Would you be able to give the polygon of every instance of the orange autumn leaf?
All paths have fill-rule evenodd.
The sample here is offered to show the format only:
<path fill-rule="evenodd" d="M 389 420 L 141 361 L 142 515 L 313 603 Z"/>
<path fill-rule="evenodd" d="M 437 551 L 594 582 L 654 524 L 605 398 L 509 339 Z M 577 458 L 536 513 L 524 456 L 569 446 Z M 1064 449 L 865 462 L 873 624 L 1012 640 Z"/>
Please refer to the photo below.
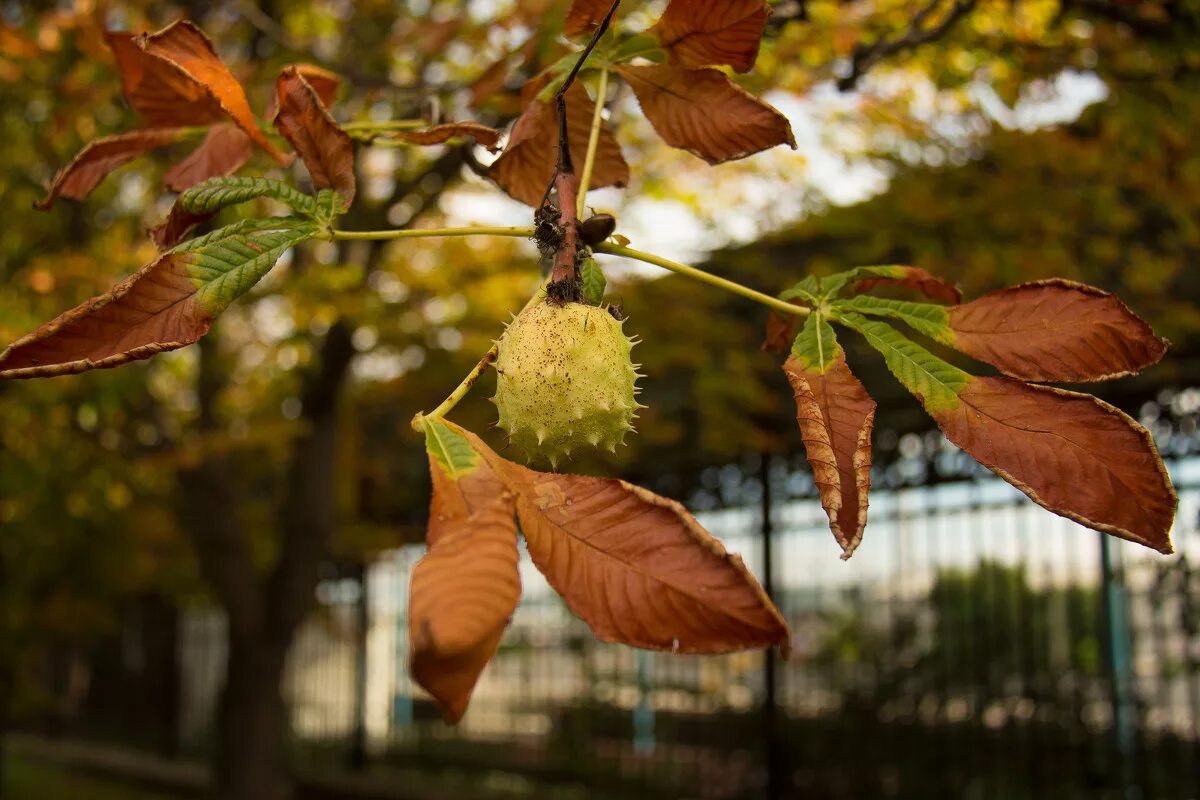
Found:
<path fill-rule="evenodd" d="M 1049 510 L 1092 528 L 1147 546 L 1166 554 L 1173 551 L 1169 535 L 1176 507 L 1176 495 L 1149 431 L 1118 409 L 1090 395 L 1028 384 L 1009 378 L 972 378 L 957 391 L 958 404 L 929 410 L 949 440 Z"/>
<path fill-rule="evenodd" d="M 471 137 L 480 145 L 493 152 L 499 151 L 497 146 L 501 136 L 500 131 L 480 123 L 468 121 L 444 123 L 417 130 L 395 132 L 392 137 L 418 145 L 430 145 L 441 144 L 453 138 L 464 137 Z"/>
<path fill-rule="evenodd" d="M 80 200 L 84 199 L 110 173 L 123 164 L 151 150 L 168 145 L 182 138 L 186 132 L 176 127 L 138 130 L 101 138 L 87 144 L 70 163 L 59 170 L 52 182 L 45 197 L 34 205 L 39 209 L 49 209 L 60 196 Z"/>
<path fill-rule="evenodd" d="M 612 4 L 612 0 L 573 0 L 571 5 L 566 15 L 563 33 L 570 38 L 586 34 L 592 34 L 608 12 Z"/>
<path fill-rule="evenodd" d="M 715 4 L 709 0 L 671 0 L 659 21 L 650 30 L 675 62 L 684 67 L 693 68 L 715 65 L 729 65 L 739 72 L 749 72 L 756 60 L 765 24 L 771 12 L 764 0 L 732 0 Z"/>
<path fill-rule="evenodd" d="M 1023 284 L 995 292 L 949 310 L 949 326 L 953 333 L 951 344 L 962 352 L 994 366 L 1005 374 L 1026 380 L 1076 382 L 1105 380 L 1134 374 L 1162 359 L 1169 344 L 1155 335 L 1150 327 L 1115 296 L 1086 285 L 1060 279 L 1050 279 Z"/>
<path fill-rule="evenodd" d="M 429 552 L 415 566 L 410 585 L 409 615 L 410 667 L 414 679 L 437 699 L 448 722 L 457 722 L 465 711 L 478 677 L 495 652 L 520 596 L 514 497 L 486 460 L 466 446 L 463 436 L 439 420 L 427 420 L 426 429 L 433 488 L 428 535 Z"/>
<path fill-rule="evenodd" d="M 353 144 L 351 137 L 334 121 L 314 89 L 294 66 L 282 70 L 276 84 L 278 107 L 274 120 L 275 125 L 300 155 L 317 189 L 332 188 L 340 194 L 347 209 L 351 205 L 356 191 Z"/>
<path fill-rule="evenodd" d="M 149 125 L 165 127 L 209 124 L 230 119 L 213 93 L 192 77 L 180 70 L 167 65 L 143 46 L 144 37 L 122 32 L 109 31 L 104 34 L 115 58 L 124 94 L 130 105 Z"/>
<path fill-rule="evenodd" d="M 802 433 L 807 459 L 834 537 L 843 548 L 843 558 L 849 558 L 861 541 L 867 519 L 868 496 L 871 480 L 871 441 L 876 405 L 846 363 L 844 354 L 839 348 L 833 361 L 825 365 L 823 370 L 814 365 L 806 367 L 796 356 L 789 357 L 783 369 L 793 389 L 797 408 L 797 420 Z"/>
<path fill-rule="evenodd" d="M 538 205 L 553 175 L 557 156 L 558 130 L 557 113 L 554 104 L 532 99 L 514 125 L 503 153 L 490 168 L 490 175 L 500 187 L 513 197 L 529 205 Z M 591 187 L 596 188 L 607 186 L 625 187 L 629 179 L 629 169 L 616 140 L 607 126 L 602 124 L 595 159 Z M 595 104 L 580 83 L 574 83 L 566 92 L 568 135 L 571 151 L 578 154 L 586 152 Z M 527 88 L 525 94 L 536 96 L 536 91 Z"/>
<path fill-rule="evenodd" d="M 241 85 L 217 55 L 207 37 L 193 24 L 186 20 L 180 20 L 153 34 L 136 36 L 133 41 L 143 52 L 157 60 L 154 69 L 169 74 L 173 71 L 178 74 L 170 80 L 176 80 L 180 76 L 198 86 L 209 101 L 207 107 L 213 102 L 258 145 L 281 164 L 289 163 L 288 156 L 273 145 L 258 126 Z M 186 96 L 194 96 L 194 89 L 189 89 Z"/>
<path fill-rule="evenodd" d="M 894 267 L 862 268 L 855 272 L 871 276 L 858 279 L 853 286 L 853 292 L 858 293 L 868 292 L 877 285 L 892 285 L 915 290 L 930 298 L 954 305 L 961 302 L 961 292 L 952 284 L 919 267 L 892 266 Z M 894 273 L 890 275 L 882 274 L 886 272 Z"/>
<path fill-rule="evenodd" d="M 253 141 L 243 130 L 232 124 L 221 124 L 212 127 L 198 147 L 189 155 L 169 169 L 164 175 L 164 183 L 170 191 L 181 192 L 210 178 L 229 176 L 242 167 L 253 155 Z"/>
<path fill-rule="evenodd" d="M 748 93 L 717 69 L 686 69 L 669 65 L 634 66 L 620 65 L 616 68 L 633 89 L 643 112 L 663 140 L 670 146 L 689 151 L 713 165 L 745 157 L 780 144 L 786 144 L 794 149 L 796 145 L 787 119 L 773 107 Z"/>

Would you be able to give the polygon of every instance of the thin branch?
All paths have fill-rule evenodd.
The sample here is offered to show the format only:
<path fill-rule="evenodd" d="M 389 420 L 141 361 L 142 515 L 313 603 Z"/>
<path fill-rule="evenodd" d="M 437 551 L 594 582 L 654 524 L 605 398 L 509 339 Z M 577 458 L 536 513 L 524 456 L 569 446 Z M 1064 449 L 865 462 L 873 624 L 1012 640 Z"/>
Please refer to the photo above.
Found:
<path fill-rule="evenodd" d="M 476 235 L 492 235 L 530 238 L 534 235 L 534 229 L 530 227 L 469 226 L 454 228 L 403 229 L 368 231 L 352 231 L 334 230 L 331 234 L 333 240 L 385 240 L 411 238 L 446 237 L 456 237 Z"/>
<path fill-rule="evenodd" d="M 584 165 L 578 192 L 577 217 L 581 218 L 585 211 L 586 198 L 594 166 L 602 120 L 602 116 L 607 92 L 609 74 L 608 69 L 602 69 L 600 74 L 594 111 Z"/>
<path fill-rule="evenodd" d="M 942 4 L 942 0 L 931 0 L 914 17 L 907 31 L 903 36 L 893 39 L 882 37 L 869 45 L 857 44 L 852 54 L 849 74 L 839 79 L 837 85 L 841 91 L 851 90 L 868 71 L 882 60 L 902 52 L 914 49 L 940 38 L 949 32 L 960 19 L 975 9 L 979 0 L 955 0 L 954 5 L 941 21 L 926 29 L 925 24 Z"/>

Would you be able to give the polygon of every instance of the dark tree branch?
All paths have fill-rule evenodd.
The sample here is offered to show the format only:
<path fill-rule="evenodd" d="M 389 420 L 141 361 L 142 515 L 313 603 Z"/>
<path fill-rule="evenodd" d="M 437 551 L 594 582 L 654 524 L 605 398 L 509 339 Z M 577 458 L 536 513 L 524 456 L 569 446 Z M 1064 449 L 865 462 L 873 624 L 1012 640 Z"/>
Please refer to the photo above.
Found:
<path fill-rule="evenodd" d="M 892 39 L 881 37 L 869 45 L 857 44 L 852 54 L 849 74 L 838 80 L 837 85 L 841 91 L 850 91 L 868 71 L 882 60 L 902 52 L 913 50 L 927 43 L 937 40 L 949 32 L 959 20 L 974 10 L 979 0 L 956 0 L 948 13 L 938 23 L 926 29 L 926 24 L 942 4 L 942 0 L 931 0 L 914 17 L 908 29 L 903 36 Z"/>

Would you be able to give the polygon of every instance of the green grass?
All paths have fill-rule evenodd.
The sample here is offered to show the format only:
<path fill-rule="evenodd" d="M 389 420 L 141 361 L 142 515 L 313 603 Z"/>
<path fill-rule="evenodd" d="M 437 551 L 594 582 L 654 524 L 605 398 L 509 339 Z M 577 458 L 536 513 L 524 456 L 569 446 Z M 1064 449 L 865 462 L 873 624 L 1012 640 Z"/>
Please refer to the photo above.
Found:
<path fill-rule="evenodd" d="M 10 753 L 6 755 L 3 772 L 4 783 L 0 795 L 1 800 L 180 800 L 179 796 L 144 789 L 118 781 L 93 776 L 44 761 Z"/>

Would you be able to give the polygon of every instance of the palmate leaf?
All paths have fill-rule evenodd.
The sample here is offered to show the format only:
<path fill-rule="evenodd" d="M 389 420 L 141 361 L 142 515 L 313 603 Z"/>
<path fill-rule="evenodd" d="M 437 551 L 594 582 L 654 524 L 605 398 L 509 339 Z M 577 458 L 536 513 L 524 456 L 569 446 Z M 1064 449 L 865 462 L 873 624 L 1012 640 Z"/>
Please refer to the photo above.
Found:
<path fill-rule="evenodd" d="M 1032 385 L 1010 378 L 975 377 L 943 361 L 884 323 L 845 311 L 836 319 L 862 334 L 883 355 L 890 371 L 920 400 L 949 440 L 1048 510 L 1092 528 L 1168 553 L 1173 552 L 1169 534 L 1176 510 L 1176 494 L 1149 431 L 1119 410 L 1089 395 Z"/>
<path fill-rule="evenodd" d="M 171 249 L 105 293 L 65 313 L 0 352 L 0 378 L 26 378 L 50 376 L 111 367 L 189 345 L 208 332 L 214 319 L 267 273 L 286 249 L 315 235 L 319 228 L 311 222 L 283 218 L 270 221 L 251 220 L 232 225 Z"/>
<path fill-rule="evenodd" d="M 443 419 L 424 419 L 434 490 L 428 539 L 431 549 L 414 574 L 410 610 L 413 676 L 434 695 L 451 721 L 460 717 L 481 670 L 494 653 L 518 592 L 513 525 L 514 510 L 534 562 L 571 608 L 603 640 L 684 653 L 717 653 L 777 645 L 786 653 L 790 641 L 786 622 L 737 555 L 730 554 L 679 504 L 619 480 L 538 472 L 503 459 L 473 434 Z"/>

